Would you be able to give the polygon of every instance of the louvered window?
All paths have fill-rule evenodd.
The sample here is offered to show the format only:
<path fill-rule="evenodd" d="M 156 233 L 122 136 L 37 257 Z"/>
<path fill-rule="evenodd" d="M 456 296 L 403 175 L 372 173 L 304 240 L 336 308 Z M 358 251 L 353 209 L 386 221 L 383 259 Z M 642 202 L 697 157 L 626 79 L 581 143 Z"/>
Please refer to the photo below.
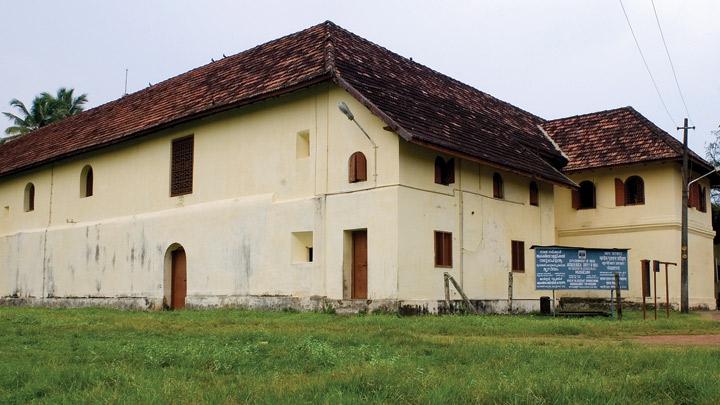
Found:
<path fill-rule="evenodd" d="M 435 231 L 434 235 L 435 249 L 435 267 L 452 267 L 452 232 Z"/>
<path fill-rule="evenodd" d="M 437 155 L 435 162 L 435 183 L 444 185 L 448 185 L 455 182 L 455 163 L 454 158 L 451 158 L 446 161 L 441 157 Z"/>
<path fill-rule="evenodd" d="M 193 193 L 193 170 L 194 148 L 194 139 L 192 135 L 184 138 L 177 139 L 172 142 L 171 174 L 170 187 L 171 196 L 176 196 Z"/>
<path fill-rule="evenodd" d="M 350 156 L 349 163 L 349 182 L 351 183 L 365 181 L 367 180 L 367 161 L 365 155 L 361 152 L 355 152 Z"/>
<path fill-rule="evenodd" d="M 503 199 L 504 197 L 504 185 L 503 180 L 500 174 L 498 173 L 494 173 L 493 176 L 493 196 L 494 198 Z"/>

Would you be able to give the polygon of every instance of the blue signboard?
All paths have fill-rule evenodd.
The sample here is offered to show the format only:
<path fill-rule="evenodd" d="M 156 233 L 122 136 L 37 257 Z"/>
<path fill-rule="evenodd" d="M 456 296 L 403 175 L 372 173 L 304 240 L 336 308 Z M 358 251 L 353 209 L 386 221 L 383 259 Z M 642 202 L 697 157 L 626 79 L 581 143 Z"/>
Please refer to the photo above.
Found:
<path fill-rule="evenodd" d="M 536 285 L 536 290 L 570 290 L 574 289 L 589 290 L 607 290 L 614 289 L 614 274 L 619 273 L 620 289 L 628 290 L 628 270 L 627 249 L 603 249 L 550 246 L 534 246 L 535 253 Z"/>

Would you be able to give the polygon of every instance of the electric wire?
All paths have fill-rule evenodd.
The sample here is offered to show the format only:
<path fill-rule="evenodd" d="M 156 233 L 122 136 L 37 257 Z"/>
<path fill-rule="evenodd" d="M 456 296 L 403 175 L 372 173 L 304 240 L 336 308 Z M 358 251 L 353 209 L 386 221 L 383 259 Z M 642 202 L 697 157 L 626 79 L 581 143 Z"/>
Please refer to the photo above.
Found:
<path fill-rule="evenodd" d="M 664 100 L 662 96 L 656 81 L 650 70 L 648 63 L 640 46 L 623 3 L 622 0 L 619 0 L 621 7 L 629 28 L 644 65 L 653 85 L 663 107 L 664 107 L 665 111 L 673 124 L 674 126 L 676 122 L 669 110 L 667 105 Z"/>
<path fill-rule="evenodd" d="M 678 78 L 668 47 L 659 19 L 654 0 L 650 0 L 653 10 L 655 18 L 659 31 L 664 47 L 667 56 L 673 75 L 677 89 L 684 107 L 686 115 L 691 122 L 692 122 L 685 98 L 680 86 Z"/>

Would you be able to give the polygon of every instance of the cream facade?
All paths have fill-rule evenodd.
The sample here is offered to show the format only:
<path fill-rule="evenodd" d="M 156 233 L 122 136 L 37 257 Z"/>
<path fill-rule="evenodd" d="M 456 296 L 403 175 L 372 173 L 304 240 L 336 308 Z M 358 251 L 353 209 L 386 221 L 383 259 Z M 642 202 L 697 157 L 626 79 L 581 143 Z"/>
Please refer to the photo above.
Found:
<path fill-rule="evenodd" d="M 489 311 L 507 310 L 509 275 L 513 278 L 513 304 L 518 310 L 538 309 L 538 298 L 549 293 L 535 290 L 532 244 L 630 248 L 631 298 L 639 298 L 639 258 L 679 261 L 679 168 L 669 163 L 577 173 L 570 176 L 577 182 L 590 178 L 597 186 L 597 210 L 574 210 L 570 205 L 570 190 L 456 156 L 454 184 L 445 185 L 434 183 L 435 157 L 451 157 L 405 141 L 347 92 L 332 84 L 321 84 L 288 95 L 201 119 L 112 147 L 6 177 L 0 183 L 0 295 L 5 301 L 54 305 L 111 305 L 158 309 L 172 300 L 172 251 L 182 247 L 187 257 L 187 306 L 314 307 L 353 305 L 354 231 L 367 232 L 366 305 L 394 307 L 409 305 L 435 310 L 444 298 L 443 272 L 451 273 L 468 295 Z M 713 234 L 709 213 L 691 212 L 691 304 L 710 307 L 712 301 Z M 194 137 L 193 192 L 172 198 L 169 191 L 172 141 L 190 135 Z M 645 179 L 646 205 L 630 207 L 613 207 L 612 179 L 637 174 Z M 451 232 L 452 262 L 448 267 L 435 266 L 434 232 Z M 359 150 L 367 158 L 367 181 L 348 182 L 348 158 Z M 511 271 L 511 241 L 524 242 L 525 271 Z M 81 172 L 90 165 L 94 176 L 94 195 L 82 198 Z M 377 148 L 336 107 L 340 101 L 347 103 Z M 35 190 L 34 210 L 25 213 L 24 190 L 31 182 Z M 502 176 L 504 197 L 493 197 L 493 175 Z M 672 269 L 671 296 L 677 301 L 678 269 Z M 530 182 L 538 184 L 538 205 L 530 204 Z"/>
<path fill-rule="evenodd" d="M 681 168 L 679 162 L 668 161 L 658 163 L 640 164 L 575 172 L 568 175 L 577 183 L 590 180 L 596 188 L 596 208 L 574 209 L 570 190 L 556 188 L 557 241 L 559 245 L 605 248 L 628 248 L 629 274 L 629 290 L 625 293 L 628 299 L 637 302 L 642 301 L 642 279 L 641 260 L 646 259 L 679 264 L 669 267 L 669 290 L 671 304 L 678 306 L 680 301 L 680 272 L 681 204 Z M 689 299 L 691 308 L 715 308 L 714 252 L 713 239 L 715 232 L 712 227 L 711 210 L 703 213 L 696 208 L 689 208 Z M 632 176 L 638 176 L 644 180 L 645 204 L 616 206 L 615 193 L 615 179 L 625 180 Z M 658 295 L 663 302 L 665 298 L 665 275 L 663 266 L 657 275 Z M 711 184 L 705 179 L 699 183 L 709 191 Z M 567 292 L 559 292 L 560 297 L 578 293 Z M 710 206 L 709 193 L 706 194 L 706 205 Z M 706 174 L 697 172 L 694 177 Z M 607 293 L 593 294 L 602 297 Z"/>

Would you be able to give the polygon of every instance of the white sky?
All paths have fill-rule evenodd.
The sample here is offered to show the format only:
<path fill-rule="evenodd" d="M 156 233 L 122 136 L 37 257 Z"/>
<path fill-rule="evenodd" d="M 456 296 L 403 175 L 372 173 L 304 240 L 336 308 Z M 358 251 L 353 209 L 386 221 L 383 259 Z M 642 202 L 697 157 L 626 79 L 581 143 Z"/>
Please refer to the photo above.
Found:
<path fill-rule="evenodd" d="M 67 86 L 88 94 L 92 107 L 122 96 L 126 66 L 129 70 L 129 88 L 131 92 L 222 57 L 328 20 L 383 46 L 545 118 L 554 118 L 631 105 L 673 135 L 685 114 L 662 45 L 649 0 L 624 0 L 629 16 L 662 93 L 676 122 L 671 122 L 660 103 L 639 56 L 617 0 L 409 1 L 178 1 L 20 1 L 0 0 L 0 38 L 4 39 L 0 71 L 0 111 L 9 111 L 8 100 L 18 98 L 28 103 L 35 94 Z M 720 123 L 720 1 L 654 0 L 696 131 L 691 132 L 691 147 L 704 155 L 704 146 Z M 0 129 L 10 122 L 1 120 Z"/>

